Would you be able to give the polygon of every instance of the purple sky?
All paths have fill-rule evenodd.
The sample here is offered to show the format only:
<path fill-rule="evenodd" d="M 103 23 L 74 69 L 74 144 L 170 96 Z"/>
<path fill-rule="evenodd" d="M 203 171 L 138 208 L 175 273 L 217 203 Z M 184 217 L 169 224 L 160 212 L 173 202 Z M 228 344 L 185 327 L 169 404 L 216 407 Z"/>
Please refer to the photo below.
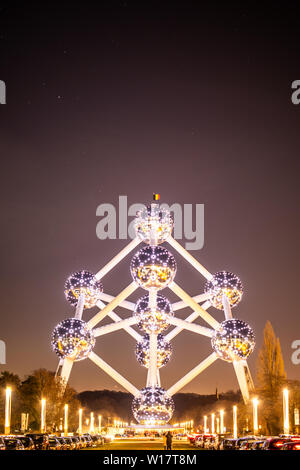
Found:
<path fill-rule="evenodd" d="M 65 300 L 63 290 L 65 279 L 72 272 L 84 267 L 95 272 L 128 243 L 123 240 L 100 241 L 96 236 L 96 207 L 103 202 L 117 204 L 119 195 L 127 195 L 129 204 L 149 201 L 153 191 L 160 192 L 163 203 L 205 203 L 205 243 L 203 249 L 192 253 L 211 272 L 227 269 L 239 275 L 245 287 L 244 299 L 234 311 L 235 316 L 248 322 L 255 330 L 258 346 L 248 362 L 253 371 L 265 323 L 269 319 L 281 341 L 288 378 L 299 378 L 300 367 L 291 363 L 291 342 L 300 338 L 298 290 L 299 274 L 299 141 L 300 107 L 291 103 L 291 82 L 299 77 L 299 27 L 295 12 L 275 10 L 258 14 L 240 8 L 214 11 L 213 7 L 197 11 L 189 6 L 142 9 L 134 8 L 130 2 L 103 2 L 103 7 L 76 7 L 72 9 L 40 6 L 15 9 L 8 7 L 0 12 L 0 77 L 7 85 L 7 105 L 0 106 L 1 202 L 1 317 L 0 338 L 7 343 L 7 366 L 0 366 L 0 371 L 8 369 L 23 376 L 40 367 L 56 369 L 57 359 L 50 346 L 50 336 L 55 325 L 74 311 Z M 134 355 L 134 340 L 123 331 L 98 339 L 95 351 L 139 388 L 145 384 L 146 370 L 139 366 Z M 174 340 L 172 362 L 162 370 L 162 386 L 170 386 L 211 352 L 210 340 L 185 331 Z M 233 367 L 219 360 L 183 390 L 201 393 L 237 388 Z M 87 360 L 74 365 L 70 383 L 78 390 L 120 387 Z M 178 265 L 176 281 L 192 295 L 203 292 L 204 279 L 174 252 Z M 105 293 L 116 294 L 130 282 L 129 258 L 103 279 Z M 220 321 L 223 313 L 211 308 L 210 312 Z M 86 311 L 84 318 L 89 319 L 95 311 Z M 120 316 L 128 316 L 128 312 L 119 309 Z M 134 299 L 144 294 L 140 289 Z M 183 319 L 187 312 L 178 313 Z"/>

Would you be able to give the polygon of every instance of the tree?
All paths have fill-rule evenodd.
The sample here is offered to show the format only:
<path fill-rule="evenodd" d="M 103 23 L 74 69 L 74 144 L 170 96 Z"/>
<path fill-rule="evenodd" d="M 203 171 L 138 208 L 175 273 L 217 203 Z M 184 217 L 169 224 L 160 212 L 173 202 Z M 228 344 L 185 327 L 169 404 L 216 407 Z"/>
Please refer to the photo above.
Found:
<path fill-rule="evenodd" d="M 257 372 L 258 392 L 263 401 L 260 408 L 263 414 L 262 416 L 265 430 L 269 434 L 278 434 L 282 429 L 282 389 L 286 381 L 286 376 L 279 338 L 276 338 L 273 328 L 269 320 L 265 325 L 264 334 L 264 341 L 258 357 Z"/>
<path fill-rule="evenodd" d="M 18 375 L 12 373 L 8 371 L 2 371 L 0 377 L 0 421 L 1 425 L 0 428 L 0 432 L 4 432 L 4 421 L 5 399 L 5 390 L 7 386 L 11 387 L 12 391 L 11 417 L 11 429 L 13 430 L 18 427 L 20 411 L 20 387 L 21 381 Z"/>

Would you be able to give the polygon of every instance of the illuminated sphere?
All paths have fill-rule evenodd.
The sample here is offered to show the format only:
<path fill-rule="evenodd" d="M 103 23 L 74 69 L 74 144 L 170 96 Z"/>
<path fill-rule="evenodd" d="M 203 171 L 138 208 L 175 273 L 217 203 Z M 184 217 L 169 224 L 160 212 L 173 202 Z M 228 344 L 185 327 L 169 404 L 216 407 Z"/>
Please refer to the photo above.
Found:
<path fill-rule="evenodd" d="M 241 320 L 235 319 L 229 319 L 222 322 L 219 329 L 215 331 L 211 341 L 213 349 L 220 358 L 231 363 L 233 360 L 246 359 L 251 354 L 255 346 L 255 337 L 252 329 L 248 324 Z"/>
<path fill-rule="evenodd" d="M 171 357 L 172 351 L 172 347 L 170 342 L 166 341 L 163 335 L 159 334 L 157 337 L 157 367 L 160 368 L 167 364 Z M 149 368 L 150 350 L 150 339 L 149 335 L 145 335 L 141 341 L 137 343 L 136 348 L 136 357 L 139 363 L 144 367 Z"/>
<path fill-rule="evenodd" d="M 234 274 L 230 272 L 224 271 L 220 271 L 215 274 L 212 278 L 206 282 L 204 292 L 209 293 L 211 302 L 213 306 L 220 310 L 224 309 L 223 308 L 223 293 L 227 296 L 230 306 L 233 307 L 237 305 L 240 301 L 242 297 L 243 291 L 243 287 L 241 282 L 239 278 Z"/>
<path fill-rule="evenodd" d="M 157 295 L 156 300 L 156 306 L 152 308 L 149 305 L 149 295 L 147 294 L 138 300 L 135 306 L 134 313 L 135 318 L 136 316 L 138 327 L 147 333 L 151 333 L 151 332 L 159 334 L 170 326 L 168 321 L 170 316 L 173 316 L 173 313 L 171 304 L 167 298 L 161 295 Z"/>
<path fill-rule="evenodd" d="M 81 270 L 70 275 L 65 284 L 65 293 L 66 299 L 70 302 L 72 306 L 76 306 L 79 298 L 81 294 L 85 294 L 85 299 L 84 308 L 89 308 L 94 307 L 99 299 L 103 289 L 102 283 L 91 273 L 85 270 Z"/>
<path fill-rule="evenodd" d="M 159 246 L 146 246 L 137 252 L 132 259 L 130 267 L 132 277 L 137 284 L 147 290 L 151 289 L 158 290 L 167 287 L 173 280 L 175 276 L 177 267 L 176 262 L 172 254 L 164 248 Z"/>
<path fill-rule="evenodd" d="M 132 411 L 135 418 L 140 425 L 165 425 L 171 418 L 174 411 L 174 404 L 173 400 L 162 387 L 144 387 L 133 400 L 132 405 Z"/>
<path fill-rule="evenodd" d="M 95 339 L 92 331 L 87 326 L 86 322 L 80 319 L 72 318 L 64 320 L 57 325 L 54 330 L 52 336 L 52 347 L 54 351 L 59 357 L 64 359 L 67 358 L 75 361 L 79 361 L 86 358 L 92 350 L 95 344 Z"/>
<path fill-rule="evenodd" d="M 153 204 L 148 206 L 137 212 L 135 223 L 135 228 L 137 236 L 144 242 L 151 245 L 155 245 L 163 243 L 171 234 L 173 229 L 174 223 L 173 218 L 169 211 L 165 209 L 160 208 L 159 204 Z"/>

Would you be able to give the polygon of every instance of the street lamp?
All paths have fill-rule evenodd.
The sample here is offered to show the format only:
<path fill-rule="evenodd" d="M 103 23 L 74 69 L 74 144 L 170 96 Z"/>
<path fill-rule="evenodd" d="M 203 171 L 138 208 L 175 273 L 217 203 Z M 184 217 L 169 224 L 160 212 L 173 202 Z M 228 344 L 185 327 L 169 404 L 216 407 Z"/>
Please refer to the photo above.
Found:
<path fill-rule="evenodd" d="M 257 398 L 253 398 L 252 402 L 253 404 L 253 429 L 255 435 L 257 433 L 259 428 L 258 425 L 258 400 Z"/>
<path fill-rule="evenodd" d="M 290 427 L 289 422 L 289 393 L 288 389 L 284 389 L 283 392 L 283 418 L 284 430 L 284 434 L 289 434 Z"/>
<path fill-rule="evenodd" d="M 46 399 L 42 399 L 41 402 L 41 433 L 46 432 Z"/>
<path fill-rule="evenodd" d="M 220 421 L 218 417 L 216 418 L 217 426 L 217 433 L 220 433 Z"/>
<path fill-rule="evenodd" d="M 64 435 L 67 436 L 68 432 L 68 404 L 65 404 L 64 409 Z"/>
<path fill-rule="evenodd" d="M 238 435 L 237 420 L 237 406 L 235 406 L 237 405 L 233 406 L 233 435 L 234 439 L 237 439 Z"/>
<path fill-rule="evenodd" d="M 213 412 L 211 415 L 211 433 L 214 434 L 215 430 L 215 415 Z"/>
<path fill-rule="evenodd" d="M 82 413 L 83 411 L 80 407 L 79 412 L 79 423 L 78 430 L 79 434 L 82 434 Z"/>
<path fill-rule="evenodd" d="M 222 435 L 224 432 L 224 410 L 220 410 L 220 431 Z"/>
<path fill-rule="evenodd" d="M 90 414 L 90 432 L 92 433 L 96 432 L 94 430 L 94 414 L 92 411 Z"/>
<path fill-rule="evenodd" d="M 5 411 L 5 434 L 10 434 L 11 418 L 11 391 L 12 393 L 11 387 L 7 386 L 6 389 Z"/>
<path fill-rule="evenodd" d="M 208 432 L 207 425 L 207 416 L 204 416 L 204 433 L 206 434 Z"/>
<path fill-rule="evenodd" d="M 100 415 L 98 415 L 98 419 L 99 431 L 100 435 L 101 433 L 101 422 L 102 416 Z"/>

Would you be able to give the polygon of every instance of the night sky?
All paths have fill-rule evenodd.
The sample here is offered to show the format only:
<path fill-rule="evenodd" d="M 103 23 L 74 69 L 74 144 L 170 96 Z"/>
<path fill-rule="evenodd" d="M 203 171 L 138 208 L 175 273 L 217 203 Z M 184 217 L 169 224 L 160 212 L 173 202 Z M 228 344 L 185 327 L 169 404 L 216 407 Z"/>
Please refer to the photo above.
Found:
<path fill-rule="evenodd" d="M 205 204 L 205 241 L 203 249 L 191 253 L 211 272 L 227 269 L 239 275 L 245 287 L 244 299 L 233 312 L 235 316 L 250 323 L 256 332 L 257 346 L 249 361 L 250 368 L 254 369 L 265 323 L 270 320 L 281 342 L 288 378 L 299 378 L 300 367 L 291 363 L 291 343 L 300 337 L 299 300 L 299 151 L 300 107 L 291 103 L 291 82 L 300 78 L 299 47 L 300 43 L 299 22 L 292 2 L 273 2 L 255 11 L 226 2 L 226 9 L 213 2 L 201 9 L 197 2 L 126 2 L 103 1 L 99 7 L 85 1 L 79 6 L 58 2 L 47 6 L 30 2 L 10 3 L 0 10 L 0 79 L 6 82 L 8 104 L 0 106 L 1 204 L 1 303 L 0 338 L 7 344 L 7 364 L 0 367 L 23 376 L 40 367 L 55 370 L 58 361 L 50 346 L 51 332 L 59 321 L 74 314 L 64 297 L 64 281 L 71 272 L 84 268 L 96 272 L 129 242 L 125 240 L 99 240 L 96 236 L 96 207 L 105 202 L 117 205 L 119 195 L 128 195 L 128 204 L 149 202 L 153 191 L 160 192 L 162 203 Z M 95 351 L 139 388 L 145 385 L 146 370 L 137 363 L 134 353 L 135 341 L 123 331 L 98 338 Z M 174 339 L 172 362 L 161 371 L 162 385 L 167 388 L 211 353 L 210 339 L 184 331 Z M 232 366 L 218 361 L 182 390 L 212 394 L 217 386 L 221 391 L 238 388 Z M 69 383 L 79 391 L 89 389 L 121 389 L 117 384 L 87 359 L 75 365 Z M 204 279 L 174 252 L 179 266 L 175 281 L 193 295 L 203 292 Z M 129 256 L 103 279 L 104 292 L 116 295 L 130 283 Z M 210 307 L 209 311 L 221 322 L 223 313 Z M 85 311 L 84 319 L 90 319 L 96 310 Z M 121 317 L 128 317 L 129 311 L 117 309 Z M 131 299 L 139 298 L 145 292 L 139 289 Z M 182 319 L 191 311 L 177 312 Z"/>

